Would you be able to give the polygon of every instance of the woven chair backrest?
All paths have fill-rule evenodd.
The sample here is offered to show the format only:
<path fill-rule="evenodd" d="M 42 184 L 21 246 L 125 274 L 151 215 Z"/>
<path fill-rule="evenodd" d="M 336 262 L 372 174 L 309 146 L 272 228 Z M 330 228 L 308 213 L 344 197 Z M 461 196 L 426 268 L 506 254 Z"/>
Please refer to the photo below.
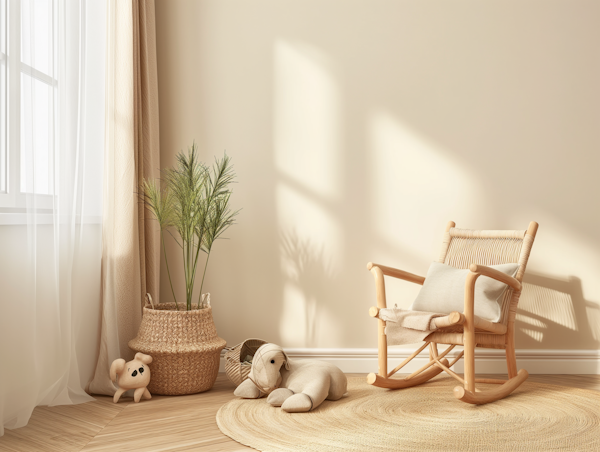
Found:
<path fill-rule="evenodd" d="M 518 263 L 519 267 L 515 278 L 521 282 L 526 269 L 528 259 L 534 237 L 526 234 L 527 230 L 471 230 L 452 227 L 445 232 L 441 251 L 438 261 L 456 268 L 464 269 L 469 268 L 471 263 L 489 266 L 508 263 Z M 501 301 L 502 311 L 501 323 L 507 324 L 511 304 L 514 304 L 513 311 L 518 303 L 518 294 L 513 298 L 513 290 L 507 290 L 504 294 Z"/>

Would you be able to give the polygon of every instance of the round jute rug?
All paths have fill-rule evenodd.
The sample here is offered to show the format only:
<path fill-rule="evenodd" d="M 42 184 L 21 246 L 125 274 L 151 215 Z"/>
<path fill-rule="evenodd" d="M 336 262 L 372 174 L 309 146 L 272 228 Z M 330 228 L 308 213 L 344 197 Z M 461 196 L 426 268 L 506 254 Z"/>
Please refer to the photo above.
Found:
<path fill-rule="evenodd" d="M 284 452 L 291 451 L 483 451 L 600 451 L 600 392 L 550 385 L 526 382 L 509 397 L 493 403 L 477 406 L 464 403 L 454 398 L 452 390 L 457 384 L 453 378 L 439 378 L 421 386 L 400 390 L 388 390 L 367 385 L 366 378 L 352 377 L 349 381 L 348 395 L 337 402 L 326 401 L 313 412 L 291 414 L 270 406 L 265 398 L 256 400 L 235 399 L 222 406 L 217 414 L 217 424 L 223 433 L 240 443 L 262 451 Z M 494 385 L 481 385 L 483 390 Z"/>

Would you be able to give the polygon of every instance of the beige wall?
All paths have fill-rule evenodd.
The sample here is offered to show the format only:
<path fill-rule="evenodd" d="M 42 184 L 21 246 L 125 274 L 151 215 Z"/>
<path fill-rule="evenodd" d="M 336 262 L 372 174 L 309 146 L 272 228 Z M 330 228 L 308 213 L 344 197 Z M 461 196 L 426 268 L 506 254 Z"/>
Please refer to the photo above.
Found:
<path fill-rule="evenodd" d="M 600 349 L 600 178 L 600 3 L 591 1 L 452 1 L 212 0 L 208 1 L 156 0 L 162 167 L 172 165 L 175 153 L 196 140 L 207 162 L 225 150 L 233 157 L 239 180 L 232 201 L 243 209 L 227 240 L 217 243 L 204 288 L 212 293 L 215 318 L 220 335 L 232 345 L 248 337 L 261 337 L 288 347 L 376 347 L 376 327 L 366 310 L 375 303 L 372 278 L 364 266 L 371 260 L 423 274 L 438 254 L 443 229 L 449 219 L 466 228 L 525 229 L 531 219 L 541 224 L 532 253 L 517 323 L 517 347 L 533 349 Z M 388 288 L 389 301 L 408 308 L 418 287 L 394 282 Z M 180 296 L 183 292 L 180 257 L 169 248 Z M 163 263 L 161 300 L 171 299 Z"/>

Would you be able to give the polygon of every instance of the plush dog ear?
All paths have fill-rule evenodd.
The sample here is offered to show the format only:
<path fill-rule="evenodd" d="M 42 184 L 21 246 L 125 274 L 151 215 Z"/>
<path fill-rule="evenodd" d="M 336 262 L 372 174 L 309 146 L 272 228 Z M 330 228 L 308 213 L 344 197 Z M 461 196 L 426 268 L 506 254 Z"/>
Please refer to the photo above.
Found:
<path fill-rule="evenodd" d="M 289 363 L 289 359 L 286 353 L 282 350 L 282 353 L 284 357 L 284 361 L 283 365 L 284 365 L 286 370 L 289 370 L 290 366 Z"/>
<path fill-rule="evenodd" d="M 136 352 L 134 359 L 138 360 L 145 364 L 150 364 L 152 361 L 153 360 L 151 356 L 149 355 L 144 354 L 140 352 L 138 352 L 137 354 Z"/>
<path fill-rule="evenodd" d="M 126 363 L 124 359 L 115 359 L 111 365 L 110 372 L 110 377 L 113 382 L 116 382 L 117 376 L 117 375 L 122 373 L 124 371 Z"/>

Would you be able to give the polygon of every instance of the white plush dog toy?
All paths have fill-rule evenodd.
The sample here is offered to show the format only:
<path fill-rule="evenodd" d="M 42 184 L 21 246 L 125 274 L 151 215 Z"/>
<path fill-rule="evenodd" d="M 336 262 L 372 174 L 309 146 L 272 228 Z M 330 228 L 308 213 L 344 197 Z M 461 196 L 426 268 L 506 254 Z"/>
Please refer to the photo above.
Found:
<path fill-rule="evenodd" d="M 152 362 L 152 356 L 137 352 L 133 360 L 126 363 L 124 359 L 117 359 L 113 361 L 110 370 L 110 377 L 113 382 L 117 382 L 117 375 L 119 388 L 113 398 L 113 402 L 117 403 L 122 394 L 130 389 L 135 389 L 134 396 L 134 402 L 139 402 L 142 396 L 146 399 L 151 399 L 151 395 L 147 389 L 150 379 L 150 371 L 148 364 Z"/>
<path fill-rule="evenodd" d="M 338 400 L 347 392 L 347 378 L 339 368 L 331 364 L 315 360 L 290 360 L 280 346 L 269 343 L 261 346 L 254 355 L 251 370 L 247 379 L 242 382 L 236 389 L 234 395 L 245 398 L 259 398 L 269 394 L 267 402 L 287 412 L 307 412 L 317 407 L 325 400 Z"/>

